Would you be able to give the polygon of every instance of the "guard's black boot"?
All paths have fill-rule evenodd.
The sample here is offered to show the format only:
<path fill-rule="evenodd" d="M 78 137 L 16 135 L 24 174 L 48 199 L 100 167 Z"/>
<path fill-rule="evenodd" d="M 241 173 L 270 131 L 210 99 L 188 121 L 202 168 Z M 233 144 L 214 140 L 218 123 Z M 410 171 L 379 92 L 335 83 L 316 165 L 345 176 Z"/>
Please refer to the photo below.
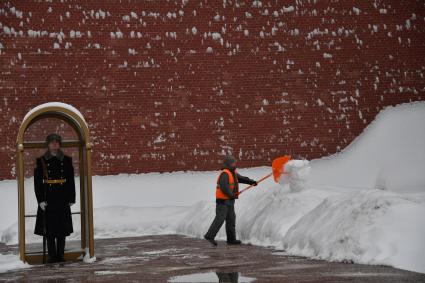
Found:
<path fill-rule="evenodd" d="M 57 240 L 57 262 L 65 262 L 64 256 L 65 242 L 65 237 L 58 237 Z"/>
<path fill-rule="evenodd" d="M 227 244 L 230 245 L 240 245 L 243 243 L 239 240 L 233 240 L 231 241 L 227 241 Z"/>
<path fill-rule="evenodd" d="M 217 242 L 213 239 L 209 238 L 206 236 L 203 237 L 214 246 L 217 246 Z"/>
<path fill-rule="evenodd" d="M 47 238 L 48 257 L 48 263 L 55 263 L 57 260 L 57 256 L 56 247 L 55 238 L 50 236 L 48 237 Z"/>

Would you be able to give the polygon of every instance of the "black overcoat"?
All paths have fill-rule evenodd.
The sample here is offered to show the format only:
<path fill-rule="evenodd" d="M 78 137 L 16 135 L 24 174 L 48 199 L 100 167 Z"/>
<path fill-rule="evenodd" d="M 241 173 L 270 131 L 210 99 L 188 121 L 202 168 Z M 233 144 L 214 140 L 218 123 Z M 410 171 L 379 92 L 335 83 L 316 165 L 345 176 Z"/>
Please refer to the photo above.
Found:
<path fill-rule="evenodd" d="M 34 170 L 34 184 L 35 192 L 38 204 L 44 201 L 48 202 L 44 216 L 43 210 L 38 206 L 35 229 L 34 233 L 42 236 L 44 233 L 44 219 L 46 219 L 46 236 L 69 236 L 73 231 L 70 203 L 75 203 L 75 191 L 74 170 L 71 157 L 65 155 L 61 152 L 56 156 L 51 155 L 48 151 L 44 155 L 36 160 L 36 166 Z M 44 177 L 42 159 L 44 159 L 49 180 L 65 179 L 67 181 L 62 184 L 47 184 L 43 182 Z"/>

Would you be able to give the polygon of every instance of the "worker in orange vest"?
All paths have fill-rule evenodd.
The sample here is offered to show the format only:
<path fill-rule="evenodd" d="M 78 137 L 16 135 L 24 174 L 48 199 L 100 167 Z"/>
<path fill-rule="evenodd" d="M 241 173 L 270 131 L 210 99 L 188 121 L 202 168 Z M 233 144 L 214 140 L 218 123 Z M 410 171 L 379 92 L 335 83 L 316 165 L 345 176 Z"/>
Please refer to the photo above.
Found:
<path fill-rule="evenodd" d="M 236 216 L 234 208 L 235 199 L 237 199 L 239 194 L 239 183 L 243 183 L 256 186 L 257 182 L 247 177 L 239 175 L 236 170 L 236 160 L 232 155 L 227 155 L 223 162 L 223 168 L 217 180 L 216 193 L 216 216 L 204 238 L 216 247 L 217 243 L 214 239 L 224 222 L 226 221 L 227 244 L 232 245 L 236 245 L 241 244 L 242 241 L 236 240 L 236 232 L 235 228 Z"/>

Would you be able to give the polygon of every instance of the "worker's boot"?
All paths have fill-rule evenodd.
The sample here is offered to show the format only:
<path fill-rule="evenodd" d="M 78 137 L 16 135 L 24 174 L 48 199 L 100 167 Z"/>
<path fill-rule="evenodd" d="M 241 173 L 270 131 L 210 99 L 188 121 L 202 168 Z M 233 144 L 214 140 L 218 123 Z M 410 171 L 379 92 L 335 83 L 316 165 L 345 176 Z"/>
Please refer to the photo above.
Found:
<path fill-rule="evenodd" d="M 203 237 L 214 246 L 217 246 L 217 242 L 213 239 L 206 236 Z"/>
<path fill-rule="evenodd" d="M 227 244 L 230 245 L 239 245 L 243 243 L 239 240 L 230 240 L 232 241 L 227 241 Z"/>

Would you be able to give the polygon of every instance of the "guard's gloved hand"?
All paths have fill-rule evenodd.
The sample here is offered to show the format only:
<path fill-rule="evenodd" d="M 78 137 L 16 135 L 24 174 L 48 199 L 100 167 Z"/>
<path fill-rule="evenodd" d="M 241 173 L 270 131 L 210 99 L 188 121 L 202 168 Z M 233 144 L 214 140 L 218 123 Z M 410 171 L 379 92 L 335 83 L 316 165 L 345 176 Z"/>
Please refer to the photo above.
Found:
<path fill-rule="evenodd" d="M 39 205 L 42 211 L 46 211 L 45 210 L 47 206 L 47 202 L 45 201 L 40 203 L 39 204 Z"/>
<path fill-rule="evenodd" d="M 69 203 L 69 205 L 70 207 L 74 205 L 76 203 Z"/>
<path fill-rule="evenodd" d="M 258 185 L 257 181 L 253 180 L 251 180 L 251 185 L 253 186 L 257 186 Z"/>

